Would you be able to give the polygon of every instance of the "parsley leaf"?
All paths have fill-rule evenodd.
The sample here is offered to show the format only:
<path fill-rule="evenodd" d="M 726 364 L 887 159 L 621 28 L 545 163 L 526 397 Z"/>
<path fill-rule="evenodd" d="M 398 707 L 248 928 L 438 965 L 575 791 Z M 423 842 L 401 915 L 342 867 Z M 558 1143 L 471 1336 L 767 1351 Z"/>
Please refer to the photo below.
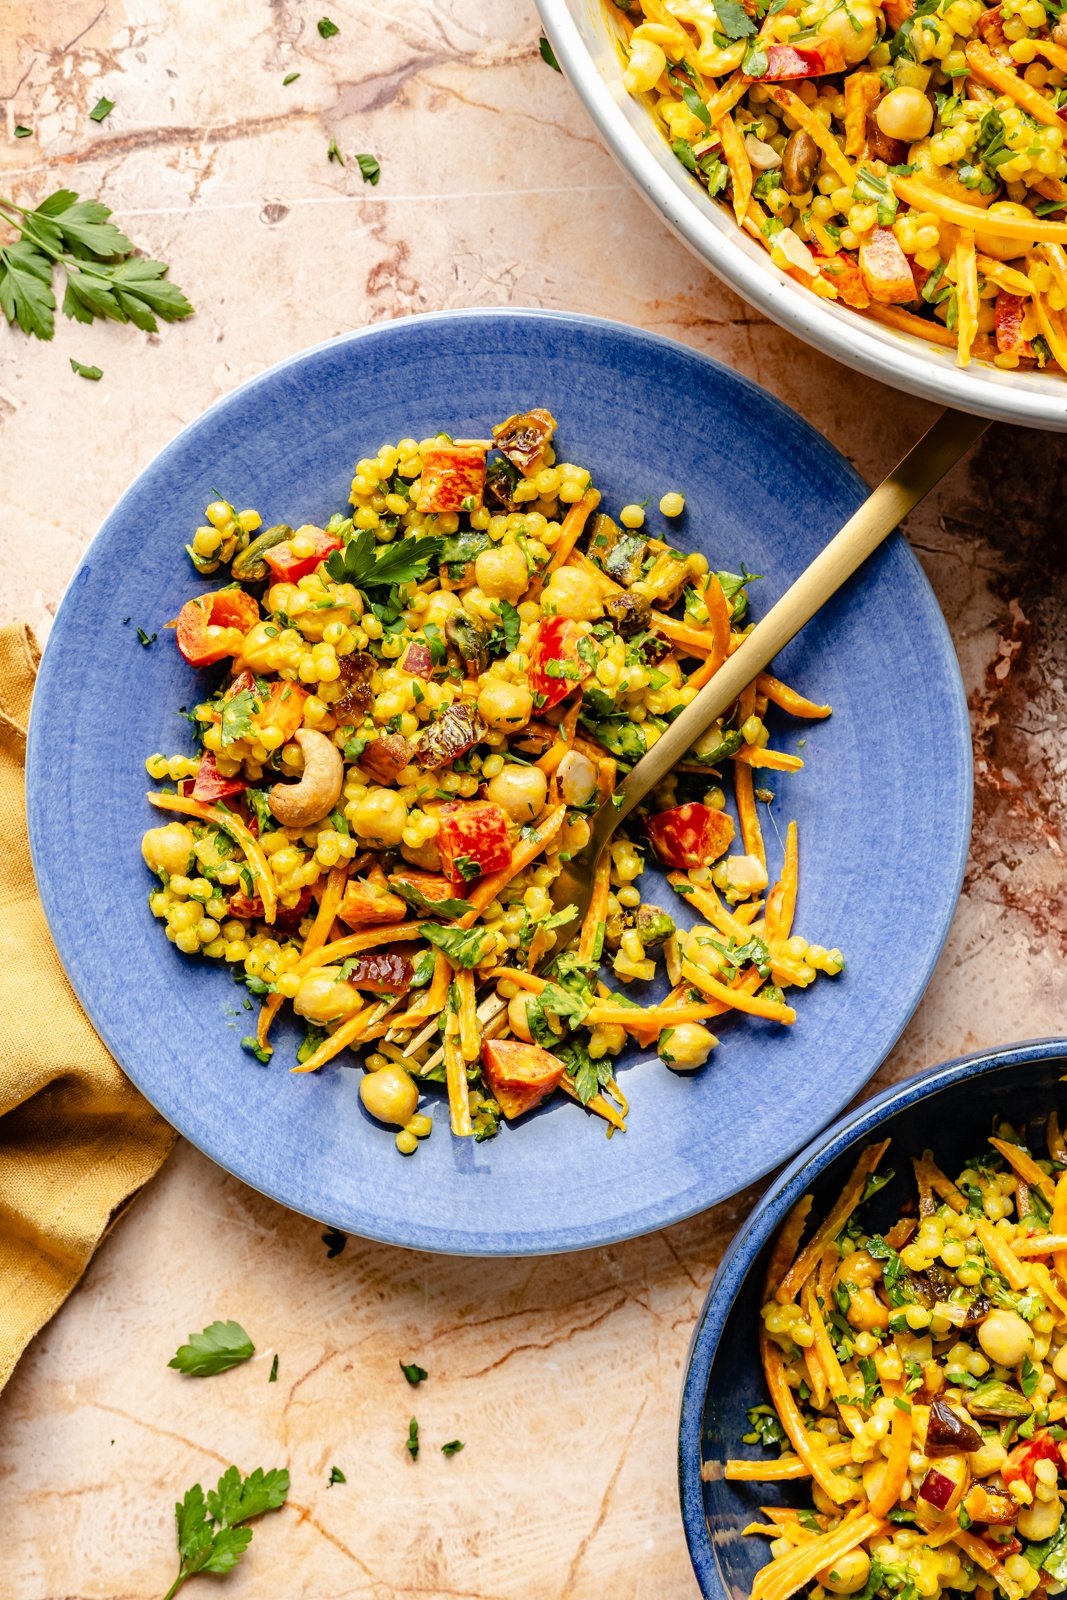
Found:
<path fill-rule="evenodd" d="M 114 107 L 115 102 L 105 97 L 101 97 L 88 115 L 95 122 L 100 123 L 105 120 Z"/>
<path fill-rule="evenodd" d="M 359 153 L 355 158 L 364 182 L 376 186 L 379 181 L 381 170 L 379 161 L 374 155 L 367 153 Z"/>
<path fill-rule="evenodd" d="M 496 608 L 501 619 L 505 648 L 509 654 L 518 648 L 521 628 L 521 619 L 517 608 L 507 600 L 500 600 Z"/>
<path fill-rule="evenodd" d="M 721 31 L 732 41 L 751 36 L 756 33 L 756 25 L 737 0 L 715 0 L 714 7 Z"/>
<path fill-rule="evenodd" d="M 767 1405 L 758 1405 L 746 1410 L 746 1416 L 751 1432 L 743 1436 L 745 1443 L 760 1443 L 766 1448 L 780 1448 L 786 1444 L 786 1435 L 773 1408 Z"/>
<path fill-rule="evenodd" d="M 552 46 L 547 37 L 542 35 L 539 40 L 539 52 L 542 60 L 557 72 L 562 72 L 557 60 Z"/>
<path fill-rule="evenodd" d="M 272 1362 L 269 1375 L 268 1382 L 273 1384 L 277 1381 L 279 1366 L 279 1354 L 275 1352 Z"/>
<path fill-rule="evenodd" d="M 559 1040 L 559 1032 L 549 1021 L 549 1016 L 576 1025 L 580 1024 L 588 1010 L 588 1003 L 583 997 L 569 992 L 555 983 L 550 982 L 533 1003 L 527 1007 L 527 1021 L 534 1040 L 543 1046 L 550 1047 Z"/>
<path fill-rule="evenodd" d="M 466 901 L 449 897 L 439 900 L 431 900 L 414 884 L 399 878 L 391 887 L 393 891 L 401 896 L 413 910 L 422 915 L 436 916 L 457 919 L 465 914 L 470 908 Z"/>
<path fill-rule="evenodd" d="M 143 648 L 148 648 L 155 642 L 158 636 L 156 633 L 148 634 L 142 628 L 138 627 L 136 631 L 139 642 Z"/>
<path fill-rule="evenodd" d="M 428 1371 L 415 1363 L 405 1363 L 401 1361 L 399 1365 L 408 1383 L 414 1387 L 428 1378 Z"/>
<path fill-rule="evenodd" d="M 352 537 L 343 551 L 334 551 L 326 561 L 327 573 L 338 582 L 349 582 L 360 588 L 388 586 L 422 579 L 426 576 L 430 563 L 439 552 L 440 541 L 433 536 L 413 535 L 380 546 L 371 530 L 361 530 Z"/>
<path fill-rule="evenodd" d="M 336 139 L 331 139 L 328 146 L 327 153 L 328 162 L 332 163 L 336 162 L 343 167 L 345 166 L 344 158 L 337 143 Z"/>
<path fill-rule="evenodd" d="M 347 1480 L 345 1473 L 334 1464 L 331 1468 L 327 1487 L 337 1484 L 345 1484 Z"/>
<path fill-rule="evenodd" d="M 240 1324 L 232 1321 L 215 1321 L 198 1334 L 190 1334 L 188 1343 L 180 1346 L 167 1365 L 189 1376 L 208 1376 L 223 1372 L 250 1359 L 255 1349 L 253 1342 Z"/>
<path fill-rule="evenodd" d="M 408 1435 L 405 1446 L 413 1461 L 417 1459 L 419 1452 L 419 1425 L 416 1418 L 412 1417 L 409 1422 Z"/>
<path fill-rule="evenodd" d="M 252 731 L 252 717 L 260 708 L 260 702 L 255 692 L 251 689 L 245 689 L 235 695 L 223 700 L 221 708 L 221 725 L 220 730 L 221 743 L 224 748 Z"/>
<path fill-rule="evenodd" d="M 34 129 L 22 124 L 15 126 L 14 133 L 14 138 L 21 139 L 31 137 Z"/>
<path fill-rule="evenodd" d="M 339 27 L 329 18 L 324 16 L 317 23 L 317 31 L 324 40 L 337 35 L 340 31 Z"/>
<path fill-rule="evenodd" d="M 457 1439 L 448 1442 L 441 1446 L 441 1451 L 446 1457 L 450 1457 L 464 1449 L 464 1442 Z"/>
<path fill-rule="evenodd" d="M 300 72 L 291 72 L 282 79 L 283 86 L 287 86 L 300 78 L 301 74 Z"/>
<path fill-rule="evenodd" d="M 457 927 L 442 926 L 432 923 L 424 923 L 421 930 L 424 937 L 432 944 L 443 951 L 451 960 L 468 969 L 473 970 L 485 953 L 485 928 L 461 929 Z"/>
<path fill-rule="evenodd" d="M 742 72 L 747 76 L 754 78 L 760 78 L 768 70 L 768 53 L 754 40 L 747 47 L 742 63 Z"/>
<path fill-rule="evenodd" d="M 1036 1390 L 1040 1376 L 1040 1369 L 1026 1356 L 1023 1361 L 1021 1372 L 1020 1382 L 1023 1394 L 1027 1399 L 1031 1398 Z"/>
<path fill-rule="evenodd" d="M 178 1574 L 163 1600 L 172 1600 L 189 1577 L 201 1572 L 223 1574 L 232 1571 L 252 1539 L 254 1532 L 243 1523 L 285 1504 L 289 1490 L 289 1475 L 287 1469 L 274 1469 L 266 1473 L 259 1467 L 244 1480 L 236 1466 L 231 1466 L 218 1482 L 217 1488 L 206 1496 L 200 1484 L 193 1485 L 175 1507 L 176 1532 L 180 1562 Z"/>
<path fill-rule="evenodd" d="M 70 358 L 70 364 L 72 372 L 90 381 L 97 381 L 103 376 L 102 369 L 96 366 L 84 365 L 74 358 Z"/>

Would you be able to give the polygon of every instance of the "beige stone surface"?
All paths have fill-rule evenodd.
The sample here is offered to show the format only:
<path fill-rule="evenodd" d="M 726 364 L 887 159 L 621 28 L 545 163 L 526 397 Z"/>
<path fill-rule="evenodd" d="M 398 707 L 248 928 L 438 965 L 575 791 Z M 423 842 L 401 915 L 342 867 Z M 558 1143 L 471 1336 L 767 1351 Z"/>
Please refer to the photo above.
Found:
<path fill-rule="evenodd" d="M 932 418 L 932 409 L 838 368 L 745 308 L 661 229 L 604 153 L 567 85 L 540 62 L 531 0 L 321 0 L 342 31 L 325 42 L 314 29 L 319 10 L 288 0 L 9 0 L 0 17 L 0 190 L 38 199 L 59 182 L 105 197 L 141 245 L 166 260 L 199 309 L 195 319 L 147 340 L 132 328 L 63 325 L 49 347 L 0 331 L 0 615 L 46 623 L 84 546 L 120 490 L 170 437 L 214 399 L 274 360 L 354 325 L 438 307 L 528 303 L 608 314 L 674 336 L 736 367 L 802 410 L 872 479 L 879 478 Z M 716 1262 L 755 1194 L 650 1238 L 570 1259 L 496 1263 L 442 1260 L 358 1242 L 328 1261 L 318 1226 L 282 1211 L 181 1145 L 161 1177 L 114 1229 L 72 1300 L 32 1348 L 0 1401 L 0 1592 L 5 1600 L 153 1600 L 171 1582 L 174 1497 L 231 1462 L 290 1465 L 291 1506 L 262 1526 L 239 1571 L 189 1592 L 315 1600 L 420 1596 L 691 1600 L 695 1594 L 676 1508 L 674 1453 L 678 1391 L 689 1335 Z M 1065 1023 L 1064 489 L 1067 440 L 997 428 L 912 519 L 909 533 L 947 613 L 972 701 L 977 762 L 976 828 L 965 890 L 946 953 L 915 1019 L 878 1080 L 884 1083 L 963 1050 L 1059 1030 Z M 242 1319 L 260 1347 L 252 1364 L 213 1380 L 183 1380 L 164 1365 L 181 1337 L 217 1315 Z M 381 157 L 381 185 L 365 187 L 351 156 L 365 150 Z M 419 1359 L 432 1376 L 416 1393 L 399 1376 L 398 1359 Z M 418 1413 L 425 1449 L 415 1466 L 402 1449 L 411 1413 Z M 71 374 L 69 356 L 105 369 L 96 386 Z M 102 92 L 117 106 L 100 126 L 86 116 Z M 936 763 L 937 750 L 905 750 L 893 758 Z M 326 160 L 331 138 L 350 158 L 344 169 Z M 448 1461 L 437 1446 L 456 1436 L 467 1448 Z M 16 122 L 33 125 L 34 138 L 15 142 Z M 348 1483 L 326 1487 L 335 1462 Z"/>

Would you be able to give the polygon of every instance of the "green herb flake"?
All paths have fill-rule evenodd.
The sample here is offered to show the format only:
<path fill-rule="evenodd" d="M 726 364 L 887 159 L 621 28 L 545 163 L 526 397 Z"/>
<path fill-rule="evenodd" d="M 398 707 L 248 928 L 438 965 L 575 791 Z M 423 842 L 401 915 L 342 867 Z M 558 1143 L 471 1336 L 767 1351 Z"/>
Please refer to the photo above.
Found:
<path fill-rule="evenodd" d="M 378 184 L 381 173 L 380 163 L 374 155 L 369 153 L 359 153 L 355 158 L 364 182 L 374 186 Z"/>
<path fill-rule="evenodd" d="M 464 1449 L 464 1442 L 458 1439 L 454 1439 L 442 1445 L 441 1450 L 446 1457 L 450 1457 L 458 1453 Z"/>
<path fill-rule="evenodd" d="M 279 1366 L 279 1354 L 275 1352 L 272 1362 L 269 1374 L 268 1383 L 274 1383 L 277 1381 Z"/>
<path fill-rule="evenodd" d="M 405 1378 L 410 1385 L 415 1387 L 428 1378 L 428 1371 L 415 1363 L 405 1363 L 401 1360 L 399 1364 Z"/>
<path fill-rule="evenodd" d="M 148 634 L 142 628 L 138 627 L 136 631 L 139 642 L 143 648 L 148 648 L 155 642 L 158 636 L 156 633 Z"/>
<path fill-rule="evenodd" d="M 179 1572 L 163 1600 L 173 1600 L 188 1578 L 199 1573 L 225 1574 L 234 1568 L 253 1538 L 253 1530 L 243 1524 L 284 1505 L 289 1491 L 289 1472 L 283 1468 L 268 1471 L 258 1468 L 244 1479 L 236 1466 L 230 1466 L 219 1480 L 216 1489 L 205 1494 L 199 1483 L 193 1485 L 175 1508 Z"/>
<path fill-rule="evenodd" d="M 337 1484 L 344 1484 L 348 1481 L 345 1474 L 338 1466 L 334 1465 L 331 1468 L 327 1486 L 331 1487 Z"/>
<path fill-rule="evenodd" d="M 328 162 L 332 163 L 335 162 L 344 167 L 345 163 L 344 158 L 337 143 L 336 139 L 331 139 L 327 149 L 327 154 Z"/>
<path fill-rule="evenodd" d="M 90 119 L 97 123 L 103 122 L 114 108 L 115 102 L 105 97 L 101 97 L 89 114 Z"/>
<path fill-rule="evenodd" d="M 552 46 L 546 36 L 542 35 L 539 40 L 539 51 L 541 59 L 556 72 L 562 72 L 557 60 Z"/>
<path fill-rule="evenodd" d="M 317 28 L 318 32 L 323 39 L 327 39 L 336 35 L 340 32 L 339 28 L 329 17 L 323 16 L 317 23 Z"/>
<path fill-rule="evenodd" d="M 722 31 L 731 42 L 756 34 L 756 26 L 738 0 L 715 0 L 715 12 Z"/>
<path fill-rule="evenodd" d="M 417 1419 L 412 1417 L 409 1422 L 408 1434 L 405 1446 L 413 1461 L 417 1460 L 420 1448 L 419 1439 L 419 1425 Z"/>
<path fill-rule="evenodd" d="M 198 1334 L 190 1334 L 188 1343 L 181 1345 L 167 1365 L 189 1376 L 200 1377 L 218 1374 L 249 1360 L 254 1353 L 255 1347 L 247 1332 L 236 1321 L 215 1321 Z"/>
<path fill-rule="evenodd" d="M 14 128 L 14 137 L 17 139 L 24 139 L 32 136 L 34 130 L 30 127 L 25 125 L 19 124 Z"/>
<path fill-rule="evenodd" d="M 243 1049 L 254 1056 L 263 1064 L 269 1064 L 273 1053 L 272 1047 L 261 1045 L 255 1035 L 243 1037 L 240 1042 Z"/>
<path fill-rule="evenodd" d="M 296 81 L 301 77 L 301 72 L 291 72 L 282 79 L 283 86 L 287 86 Z"/>
<path fill-rule="evenodd" d="M 74 358 L 70 358 L 70 366 L 73 373 L 85 379 L 95 382 L 100 380 L 103 375 L 102 369 L 96 366 L 85 365 Z"/>

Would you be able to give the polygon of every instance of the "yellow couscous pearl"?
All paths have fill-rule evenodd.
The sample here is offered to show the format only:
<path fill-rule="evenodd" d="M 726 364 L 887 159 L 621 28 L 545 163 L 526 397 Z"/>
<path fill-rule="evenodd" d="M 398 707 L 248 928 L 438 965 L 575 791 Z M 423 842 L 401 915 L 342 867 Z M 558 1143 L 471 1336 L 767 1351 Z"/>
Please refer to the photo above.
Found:
<path fill-rule="evenodd" d="M 672 518 L 680 516 L 685 508 L 685 498 L 680 492 L 670 491 L 662 496 L 659 502 L 659 510 L 664 516 Z"/>
<path fill-rule="evenodd" d="M 632 503 L 623 507 L 619 514 L 619 519 L 623 526 L 630 529 L 640 529 L 645 523 L 645 510 L 640 504 Z"/>

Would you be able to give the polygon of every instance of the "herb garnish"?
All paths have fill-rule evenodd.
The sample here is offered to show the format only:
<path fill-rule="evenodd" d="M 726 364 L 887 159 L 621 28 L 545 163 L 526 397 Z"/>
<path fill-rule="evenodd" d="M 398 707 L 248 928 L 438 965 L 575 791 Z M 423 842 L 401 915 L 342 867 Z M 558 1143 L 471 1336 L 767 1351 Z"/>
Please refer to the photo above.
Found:
<path fill-rule="evenodd" d="M 446 1457 L 450 1457 L 464 1449 L 464 1442 L 457 1439 L 448 1442 L 441 1446 L 441 1451 Z"/>
<path fill-rule="evenodd" d="M 381 170 L 379 161 L 374 155 L 367 153 L 361 153 L 356 155 L 355 159 L 361 173 L 364 182 L 376 186 L 379 181 Z"/>
<path fill-rule="evenodd" d="M 486 953 L 485 939 L 487 931 L 483 928 L 461 929 L 457 927 L 446 927 L 431 923 L 422 924 L 421 934 L 432 944 L 443 951 L 453 961 L 470 970 L 474 969 Z"/>
<path fill-rule="evenodd" d="M 330 1487 L 336 1484 L 343 1484 L 347 1482 L 346 1474 L 334 1464 L 331 1468 L 327 1486 Z"/>
<path fill-rule="evenodd" d="M 74 358 L 70 358 L 70 365 L 73 373 L 90 381 L 98 381 L 103 376 L 102 369 L 96 366 L 85 365 Z"/>
<path fill-rule="evenodd" d="M 114 108 L 114 102 L 105 97 L 101 97 L 89 114 L 90 120 L 99 123 L 103 122 Z"/>
<path fill-rule="evenodd" d="M 539 51 L 542 60 L 557 72 L 562 72 L 551 44 L 547 38 L 542 35 L 539 40 Z"/>
<path fill-rule="evenodd" d="M 163 1600 L 172 1600 L 188 1578 L 199 1573 L 223 1574 L 232 1570 L 252 1540 L 254 1530 L 244 1525 L 254 1518 L 284 1505 L 289 1491 L 289 1472 L 283 1468 L 265 1472 L 260 1467 L 243 1480 L 237 1467 L 231 1465 L 219 1480 L 216 1489 L 205 1496 L 200 1484 L 193 1485 L 175 1507 L 177 1539 L 180 1560 L 179 1573 Z"/>
<path fill-rule="evenodd" d="M 322 38 L 326 39 L 336 35 L 340 32 L 339 27 L 328 17 L 324 16 L 317 22 L 317 30 Z"/>
<path fill-rule="evenodd" d="M 190 1334 L 188 1343 L 180 1346 L 167 1365 L 189 1376 L 206 1376 L 221 1373 L 250 1359 L 254 1353 L 255 1347 L 248 1334 L 238 1322 L 231 1321 L 215 1321 L 198 1334 Z"/>
<path fill-rule="evenodd" d="M 405 1363 L 400 1360 L 399 1365 L 408 1383 L 412 1386 L 417 1386 L 428 1377 L 428 1372 L 416 1363 Z"/>
<path fill-rule="evenodd" d="M 409 1422 L 408 1435 L 405 1446 L 413 1461 L 417 1459 L 419 1452 L 419 1425 L 416 1418 L 412 1417 Z"/>
<path fill-rule="evenodd" d="M 326 568 L 329 575 L 339 583 L 349 582 L 359 588 L 391 586 L 395 584 L 421 580 L 426 576 L 430 563 L 439 552 L 441 542 L 432 536 L 414 535 L 380 546 L 371 530 L 361 530 L 352 537 L 343 551 L 334 551 L 327 559 Z"/>

